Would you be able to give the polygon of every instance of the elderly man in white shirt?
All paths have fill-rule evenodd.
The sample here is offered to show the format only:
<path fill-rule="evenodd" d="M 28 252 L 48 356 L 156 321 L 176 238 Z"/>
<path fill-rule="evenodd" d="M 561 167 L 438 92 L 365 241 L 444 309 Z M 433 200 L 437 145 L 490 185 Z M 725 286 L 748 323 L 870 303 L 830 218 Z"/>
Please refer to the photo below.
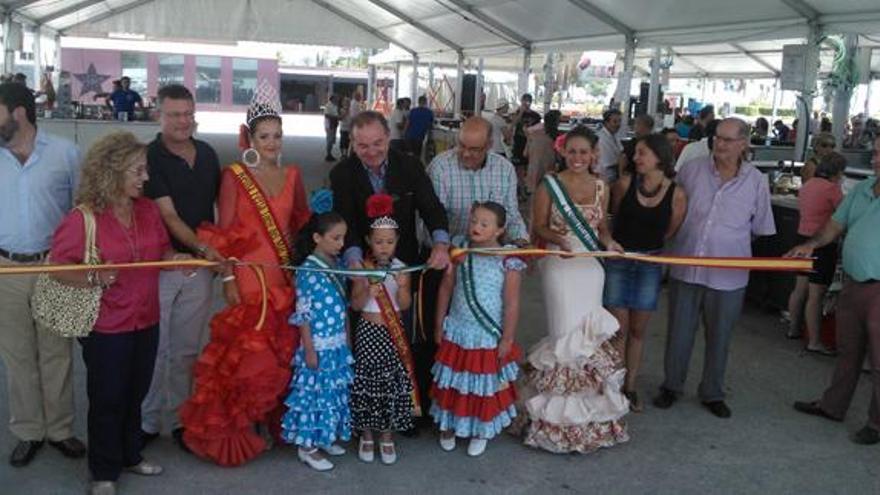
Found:
<path fill-rule="evenodd" d="M 616 109 L 609 109 L 603 115 L 603 123 L 602 127 L 597 134 L 599 138 L 599 153 L 598 160 L 596 164 L 597 171 L 602 178 L 610 185 L 617 180 L 620 175 L 619 164 L 620 156 L 623 151 L 623 146 L 620 139 L 617 135 L 621 127 L 622 113 Z"/>
<path fill-rule="evenodd" d="M 684 164 L 699 159 L 709 157 L 711 154 L 710 140 L 714 137 L 719 120 L 712 120 L 706 126 L 705 131 L 705 136 L 698 141 L 691 142 L 684 147 L 675 165 L 675 171 L 679 172 Z"/>

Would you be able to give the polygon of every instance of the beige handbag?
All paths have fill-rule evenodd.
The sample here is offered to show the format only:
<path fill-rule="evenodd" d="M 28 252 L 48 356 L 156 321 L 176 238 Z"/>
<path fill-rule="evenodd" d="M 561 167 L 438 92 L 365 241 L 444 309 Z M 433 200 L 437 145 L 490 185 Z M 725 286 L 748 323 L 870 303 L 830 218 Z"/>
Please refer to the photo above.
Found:
<path fill-rule="evenodd" d="M 102 295 L 102 288 L 97 286 L 91 287 L 76 287 L 59 282 L 47 273 L 43 273 L 38 276 L 31 302 L 32 314 L 37 324 L 62 337 L 85 337 L 90 333 L 97 319 Z M 83 214 L 85 230 L 85 248 L 83 264 L 100 264 L 96 242 L 96 226 L 94 214 L 83 205 L 75 207 Z"/>

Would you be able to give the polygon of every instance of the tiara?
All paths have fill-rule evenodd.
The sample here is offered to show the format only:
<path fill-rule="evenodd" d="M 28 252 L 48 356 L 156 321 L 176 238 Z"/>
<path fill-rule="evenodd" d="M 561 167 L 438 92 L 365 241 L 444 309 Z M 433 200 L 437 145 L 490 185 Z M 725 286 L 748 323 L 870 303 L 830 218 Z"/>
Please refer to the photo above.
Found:
<path fill-rule="evenodd" d="M 282 111 L 281 103 L 276 89 L 266 79 L 262 79 L 258 84 L 253 96 L 247 112 L 247 124 L 249 128 L 253 121 L 261 117 L 270 116 L 279 117 Z"/>
<path fill-rule="evenodd" d="M 371 229 L 398 229 L 399 227 L 397 223 L 394 219 L 389 216 L 382 216 L 374 219 L 370 226 Z"/>

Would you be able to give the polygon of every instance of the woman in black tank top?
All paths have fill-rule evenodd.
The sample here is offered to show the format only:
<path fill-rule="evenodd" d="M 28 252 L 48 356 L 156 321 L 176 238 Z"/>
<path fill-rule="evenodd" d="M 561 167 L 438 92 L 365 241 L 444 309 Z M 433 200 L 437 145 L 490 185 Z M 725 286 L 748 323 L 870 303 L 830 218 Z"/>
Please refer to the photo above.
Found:
<path fill-rule="evenodd" d="M 637 139 L 634 158 L 636 166 L 635 174 L 621 178 L 612 189 L 612 205 L 613 237 L 627 252 L 654 253 L 661 251 L 666 240 L 676 232 L 683 221 L 686 210 L 686 198 L 683 190 L 673 183 L 674 161 L 672 149 L 665 137 L 658 133 Z M 603 301 L 606 308 L 618 319 L 620 326 L 619 350 L 625 358 L 627 371 L 623 391 L 630 401 L 631 409 L 636 413 L 643 408 L 636 392 L 636 380 L 643 350 L 643 335 L 651 315 L 656 309 L 662 274 L 661 265 L 625 260 L 607 260 L 606 265 L 606 277 Z"/>

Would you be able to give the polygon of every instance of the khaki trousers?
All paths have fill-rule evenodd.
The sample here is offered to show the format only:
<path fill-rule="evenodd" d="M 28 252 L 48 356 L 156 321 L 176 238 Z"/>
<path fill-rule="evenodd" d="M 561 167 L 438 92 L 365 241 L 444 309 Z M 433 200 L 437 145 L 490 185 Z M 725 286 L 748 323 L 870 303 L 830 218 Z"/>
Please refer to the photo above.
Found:
<path fill-rule="evenodd" d="M 5 365 L 7 377 L 10 419 L 10 430 L 14 436 L 23 441 L 39 441 L 47 438 L 53 442 L 73 437 L 74 404 L 72 382 L 72 340 L 54 335 L 45 328 L 38 328 L 31 315 L 30 300 L 36 278 L 32 275 L 0 276 L 0 357 Z M 0 256 L 0 265 L 9 265 L 14 263 Z"/>

